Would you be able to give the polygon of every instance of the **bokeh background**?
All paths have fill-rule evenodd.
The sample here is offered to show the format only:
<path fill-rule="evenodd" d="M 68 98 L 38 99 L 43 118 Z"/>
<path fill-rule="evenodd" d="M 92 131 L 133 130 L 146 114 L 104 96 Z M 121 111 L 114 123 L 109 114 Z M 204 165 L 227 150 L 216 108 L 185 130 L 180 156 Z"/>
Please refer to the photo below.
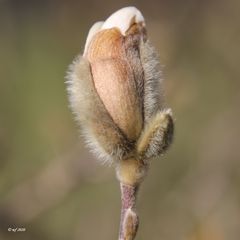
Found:
<path fill-rule="evenodd" d="M 236 0 L 189 0 L 185 1 L 171 0 L 106 1 L 90 0 L 26 1 L 0 0 L 0 240 L 7 240 L 69 240 L 110 240 L 117 239 L 120 210 L 120 196 L 119 187 L 112 168 L 99 165 L 93 156 L 85 149 L 68 106 L 65 81 L 66 70 L 74 57 L 82 51 L 88 30 L 95 21 L 105 19 L 114 11 L 124 6 L 135 5 L 143 12 L 147 23 L 149 37 L 159 53 L 165 79 L 164 85 L 168 104 L 172 107 L 176 121 L 176 134 L 173 146 L 161 160 L 153 162 L 148 176 L 141 189 L 138 201 L 138 209 L 141 220 L 137 240 L 239 240 L 240 232 L 240 99 L 240 15 L 240 2 Z M 8 228 L 25 228 L 25 232 L 8 232 Z"/>

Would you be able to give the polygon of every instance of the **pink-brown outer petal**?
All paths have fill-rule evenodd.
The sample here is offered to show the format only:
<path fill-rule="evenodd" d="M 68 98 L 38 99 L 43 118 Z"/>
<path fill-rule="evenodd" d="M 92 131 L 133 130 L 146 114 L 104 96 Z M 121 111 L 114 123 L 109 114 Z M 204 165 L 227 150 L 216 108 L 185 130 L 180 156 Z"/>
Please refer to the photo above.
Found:
<path fill-rule="evenodd" d="M 141 100 L 138 93 L 134 72 L 135 66 L 131 66 L 131 62 L 137 62 L 129 58 L 129 53 L 126 55 L 125 42 L 125 38 L 116 28 L 101 31 L 94 37 L 89 46 L 87 56 L 91 66 L 95 87 L 103 103 L 116 124 L 119 126 L 129 139 L 136 140 L 140 133 L 142 128 L 143 118 L 142 113 Z"/>

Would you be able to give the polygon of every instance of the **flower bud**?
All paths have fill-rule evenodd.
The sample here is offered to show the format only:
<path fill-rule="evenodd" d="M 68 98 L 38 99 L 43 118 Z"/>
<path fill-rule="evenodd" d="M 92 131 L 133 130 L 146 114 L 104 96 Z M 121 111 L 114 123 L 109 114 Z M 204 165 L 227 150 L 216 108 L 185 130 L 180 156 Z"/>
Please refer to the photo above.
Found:
<path fill-rule="evenodd" d="M 143 41 L 144 33 L 143 22 L 137 22 L 136 19 L 144 21 L 142 16 L 139 11 L 134 8 L 125 8 L 110 16 L 102 26 L 100 31 L 93 36 L 90 42 L 85 54 L 91 66 L 93 81 L 97 92 L 103 103 L 113 120 L 128 138 L 133 141 L 137 139 L 143 127 L 143 104 L 142 100 L 143 94 L 143 90 L 144 76 L 140 58 L 140 41 Z"/>
<path fill-rule="evenodd" d="M 108 160 L 116 160 L 119 179 L 127 184 L 134 184 L 142 180 L 147 168 L 148 162 L 144 160 L 156 157 L 165 151 L 171 143 L 173 132 L 173 123 L 170 110 L 165 110 L 164 107 L 161 86 L 161 75 L 159 62 L 156 52 L 149 42 L 147 37 L 145 21 L 140 11 L 133 7 L 127 7 L 117 11 L 113 14 L 104 22 L 99 22 L 93 25 L 89 32 L 84 51 L 83 56 L 74 61 L 70 69 L 68 77 L 68 90 L 70 98 L 70 103 L 87 141 L 98 156 Z M 128 168 L 129 173 L 126 172 Z"/>
<path fill-rule="evenodd" d="M 129 240 L 133 240 L 135 238 L 137 231 L 139 222 L 137 214 L 131 209 L 128 209 L 126 212 L 125 217 L 123 223 L 123 239 Z"/>

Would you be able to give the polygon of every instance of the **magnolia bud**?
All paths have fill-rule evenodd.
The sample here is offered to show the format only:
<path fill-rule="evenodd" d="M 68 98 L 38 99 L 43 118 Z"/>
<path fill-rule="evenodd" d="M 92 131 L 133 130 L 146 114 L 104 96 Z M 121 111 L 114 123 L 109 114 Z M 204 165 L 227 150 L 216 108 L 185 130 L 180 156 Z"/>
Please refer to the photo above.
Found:
<path fill-rule="evenodd" d="M 71 66 L 68 76 L 68 89 L 71 107 L 81 128 L 87 142 L 98 157 L 109 163 L 115 163 L 117 176 L 121 184 L 121 196 L 122 206 L 119 236 L 119 240 L 134 240 L 138 227 L 138 216 L 135 208 L 137 191 L 148 170 L 150 159 L 160 156 L 168 148 L 172 141 L 174 127 L 171 110 L 164 108 L 161 81 L 160 67 L 157 55 L 147 38 L 145 21 L 140 11 L 133 7 L 126 7 L 114 13 L 104 22 L 96 22 L 90 30 L 87 38 L 83 55 L 78 57 Z"/>
<path fill-rule="evenodd" d="M 71 107 L 75 114 L 77 120 L 80 124 L 83 133 L 87 142 L 98 156 L 108 162 L 116 162 L 118 177 L 120 181 L 126 184 L 133 185 L 137 184 L 142 180 L 146 173 L 148 168 L 149 159 L 156 157 L 163 153 L 171 143 L 173 134 L 173 123 L 170 110 L 165 110 L 162 97 L 160 64 L 157 55 L 154 49 L 147 38 L 145 21 L 140 11 L 133 7 L 126 7 L 114 13 L 104 22 L 99 22 L 93 25 L 89 32 L 86 43 L 83 56 L 78 57 L 71 66 L 68 77 L 68 90 L 70 98 Z"/>

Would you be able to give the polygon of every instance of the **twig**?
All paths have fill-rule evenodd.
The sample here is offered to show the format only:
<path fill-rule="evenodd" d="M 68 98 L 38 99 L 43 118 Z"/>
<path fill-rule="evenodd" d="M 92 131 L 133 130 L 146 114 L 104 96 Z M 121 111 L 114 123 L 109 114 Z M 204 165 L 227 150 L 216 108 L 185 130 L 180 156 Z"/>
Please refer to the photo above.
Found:
<path fill-rule="evenodd" d="M 136 211 L 136 199 L 138 190 L 138 186 L 132 186 L 120 183 L 121 193 L 121 204 L 122 202 L 121 213 L 120 227 L 119 234 L 119 240 L 131 240 L 135 238 L 137 231 L 139 223 L 138 217 Z"/>

